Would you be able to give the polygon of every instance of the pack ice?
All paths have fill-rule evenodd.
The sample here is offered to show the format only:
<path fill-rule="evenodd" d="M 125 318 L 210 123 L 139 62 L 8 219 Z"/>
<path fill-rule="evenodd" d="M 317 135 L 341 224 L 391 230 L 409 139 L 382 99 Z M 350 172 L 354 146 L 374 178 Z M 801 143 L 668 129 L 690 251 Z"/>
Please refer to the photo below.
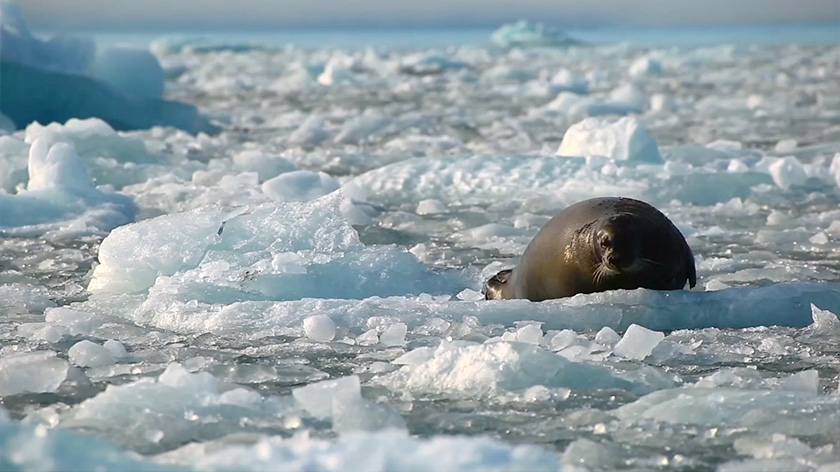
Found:
<path fill-rule="evenodd" d="M 836 80 L 840 59 L 835 44 L 673 46 L 624 44 L 574 45 L 552 28 L 520 22 L 477 44 L 410 48 L 277 46 L 216 38 L 161 38 L 152 46 L 170 94 L 210 109 L 225 128 L 217 135 L 192 135 L 168 126 L 126 132 L 97 118 L 14 125 L 0 119 L 0 367 L 0 468 L 14 470 L 116 469 L 121 470 L 835 470 L 838 466 L 840 298 L 837 243 L 840 232 L 840 148 L 836 136 Z M 532 237 L 550 217 L 571 203 L 597 195 L 626 195 L 651 202 L 677 225 L 695 252 L 700 285 L 692 291 L 614 291 L 540 303 L 482 300 L 480 286 L 488 276 L 515 264 Z M 157 70 L 144 53 L 89 51 L 85 72 L 98 78 L 152 97 L 160 91 Z M 13 40 L 64 75 L 85 50 L 75 41 L 20 42 L 20 19 L 3 6 L 3 61 Z"/>

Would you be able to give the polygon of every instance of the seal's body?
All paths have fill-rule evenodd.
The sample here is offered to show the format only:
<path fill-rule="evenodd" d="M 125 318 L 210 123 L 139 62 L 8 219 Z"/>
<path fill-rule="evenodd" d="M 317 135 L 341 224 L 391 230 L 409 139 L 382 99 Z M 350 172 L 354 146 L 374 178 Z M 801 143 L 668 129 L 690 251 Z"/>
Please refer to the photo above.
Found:
<path fill-rule="evenodd" d="M 696 286 L 696 271 L 692 252 L 681 233 L 665 215 L 647 203 L 629 198 L 608 197 L 586 200 L 570 206 L 554 217 L 540 230 L 528 246 L 515 269 L 501 271 L 486 282 L 484 290 L 486 299 L 508 299 L 523 298 L 536 301 L 610 290 L 644 288 L 659 290 L 672 290 Z"/>

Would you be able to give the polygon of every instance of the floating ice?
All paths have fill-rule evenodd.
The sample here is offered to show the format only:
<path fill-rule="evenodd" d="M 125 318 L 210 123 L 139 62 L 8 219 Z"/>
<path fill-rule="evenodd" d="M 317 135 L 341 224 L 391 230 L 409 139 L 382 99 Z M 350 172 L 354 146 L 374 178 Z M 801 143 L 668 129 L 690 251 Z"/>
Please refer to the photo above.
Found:
<path fill-rule="evenodd" d="M 250 415 L 270 423 L 282 424 L 282 416 L 291 410 L 291 402 L 276 397 L 265 398 L 253 391 L 224 385 L 208 373 L 189 373 L 180 364 L 172 363 L 156 378 L 143 378 L 135 382 L 122 385 L 110 385 L 101 393 L 76 405 L 62 417 L 61 426 L 90 429 L 106 435 L 117 443 L 141 451 L 150 451 L 179 445 L 192 440 L 212 439 L 240 429 L 240 414 Z M 165 434 L 157 441 L 149 442 L 145 436 L 162 430 Z"/>
<path fill-rule="evenodd" d="M 830 172 L 833 176 L 834 180 L 838 187 L 840 187 L 840 153 L 836 153 L 833 158 L 830 165 Z"/>
<path fill-rule="evenodd" d="M 335 179 L 323 172 L 318 172 L 304 171 L 300 170 L 285 173 L 271 179 L 262 184 L 262 191 L 271 198 L 278 201 L 302 201 L 311 200 L 328 194 L 336 190 L 340 187 L 340 183 Z"/>
<path fill-rule="evenodd" d="M 135 453 L 122 451 L 113 445 L 97 437 L 60 428 L 48 429 L 42 425 L 34 425 L 0 420 L 0 462 L 6 470 L 65 471 L 70 470 L 128 470 L 140 472 L 160 472 L 171 470 L 171 467 L 142 459 Z"/>
<path fill-rule="evenodd" d="M 315 115 L 310 115 L 301 123 L 299 127 L 290 134 L 288 138 L 288 142 L 293 145 L 308 146 L 315 146 L 330 138 L 332 135 L 326 126 L 322 117 Z"/>
<path fill-rule="evenodd" d="M 775 183 L 780 187 L 784 189 L 788 189 L 793 186 L 803 185 L 807 179 L 807 175 L 801 163 L 794 157 L 787 157 L 773 163 L 769 167 L 769 171 Z"/>
<path fill-rule="evenodd" d="M 395 470 L 428 471 L 450 470 L 467 471 L 502 471 L 506 470 L 557 471 L 559 466 L 556 453 L 535 446 L 525 445 L 512 446 L 484 437 L 436 436 L 430 439 L 415 438 L 397 430 L 385 430 L 375 433 L 355 433 L 342 436 L 335 441 L 313 439 L 300 435 L 287 439 L 277 437 L 265 438 L 252 445 L 211 443 L 187 445 L 164 456 L 166 462 L 193 466 L 200 470 L 319 470 L 337 472 L 353 469 L 374 472 L 383 472 Z"/>
<path fill-rule="evenodd" d="M 100 55 L 94 60 L 95 46 L 92 41 L 57 36 L 48 41 L 43 41 L 31 35 L 16 4 L 4 0 L 0 17 L 0 58 L 0 73 L 3 77 L 0 87 L 0 94 L 5 98 L 0 105 L 0 111 L 10 118 L 19 129 L 34 121 L 45 123 L 66 121 L 71 118 L 99 117 L 118 129 L 149 128 L 153 126 L 173 126 L 193 133 L 218 131 L 190 105 L 160 99 L 163 89 L 163 74 L 156 58 L 146 51 L 112 50 Z"/>
<path fill-rule="evenodd" d="M 55 356 L 56 352 L 48 351 L 36 351 L 24 353 L 6 355 L 0 359 L 0 395 L 5 397 L 25 393 L 44 393 L 55 392 L 68 375 L 69 366 L 66 361 Z"/>
<path fill-rule="evenodd" d="M 403 323 L 397 323 L 390 326 L 380 335 L 379 341 L 386 346 L 400 346 L 405 344 L 405 339 L 407 331 L 407 326 Z"/>
<path fill-rule="evenodd" d="M 108 349 L 100 345 L 87 340 L 82 340 L 72 346 L 68 351 L 68 356 L 71 362 L 80 367 L 99 367 L 111 365 L 115 363 L 115 359 Z"/>
<path fill-rule="evenodd" d="M 838 316 L 830 311 L 821 309 L 812 303 L 810 306 L 813 322 L 810 326 L 813 330 L 827 334 L 832 333 L 840 332 L 840 320 L 838 320 Z"/>
<path fill-rule="evenodd" d="M 233 156 L 232 161 L 235 168 L 240 171 L 257 172 L 259 176 L 259 181 L 264 182 L 286 172 L 290 172 L 296 170 L 296 166 L 286 159 L 278 156 L 268 155 L 256 150 L 247 150 Z"/>
<path fill-rule="evenodd" d="M 111 48 L 98 52 L 89 70 L 90 76 L 115 88 L 140 97 L 159 99 L 163 96 L 164 88 L 164 72 L 156 57 L 147 50 L 120 48 Z"/>
<path fill-rule="evenodd" d="M 662 162 L 656 141 L 649 135 L 641 123 L 633 118 L 625 117 L 616 121 L 588 118 L 569 127 L 564 135 L 557 154 L 563 156 L 603 156 L 618 160 L 638 161 L 655 163 Z"/>
<path fill-rule="evenodd" d="M 336 325 L 327 315 L 315 315 L 305 319 L 303 323 L 305 333 L 308 338 L 314 341 L 321 342 L 326 342 L 334 339 L 336 331 Z"/>
<path fill-rule="evenodd" d="M 356 403 L 361 397 L 360 382 L 358 376 L 350 376 L 332 380 L 326 380 L 293 389 L 292 394 L 297 403 L 310 414 L 319 419 L 326 419 L 332 417 L 334 413 L 334 408 L 342 403 Z"/>
<path fill-rule="evenodd" d="M 572 72 L 567 69 L 561 69 L 552 77 L 550 82 L 553 88 L 558 91 L 566 91 L 578 94 L 586 94 L 589 90 L 589 84 L 587 80 L 575 76 Z"/>
<path fill-rule="evenodd" d="M 434 272 L 418 261 L 406 250 L 392 246 L 366 247 L 359 241 L 357 233 L 341 215 L 338 207 L 342 197 L 338 193 L 306 203 L 278 203 L 245 208 L 228 215 L 213 207 L 176 215 L 168 215 L 120 228 L 107 237 L 100 247 L 99 261 L 88 288 L 95 294 L 90 301 L 107 303 L 109 294 L 149 291 L 147 299 L 128 316 L 148 322 L 152 320 L 189 324 L 220 323 L 216 327 L 233 326 L 246 319 L 236 314 L 256 307 L 237 303 L 253 300 L 297 300 L 310 297 L 325 298 L 358 298 L 400 295 L 411 293 L 445 293 L 462 289 L 459 274 Z M 218 317 L 191 316 L 200 303 L 227 305 Z M 281 313 L 292 306 L 277 305 L 264 314 L 270 317 Z M 293 326 L 298 326 L 307 315 L 306 311 L 296 310 L 301 316 Z"/>
<path fill-rule="evenodd" d="M 675 100 L 671 95 L 663 94 L 652 94 L 650 97 L 650 103 L 649 107 L 651 111 L 656 112 L 672 112 L 677 109 L 677 105 Z"/>
<path fill-rule="evenodd" d="M 745 390 L 729 388 L 679 388 L 653 392 L 632 403 L 620 407 L 612 412 L 619 418 L 630 421 L 654 420 L 667 423 L 717 427 L 724 426 L 795 435 L 840 435 L 840 396 L 822 396 L 811 393 L 770 390 Z"/>
<path fill-rule="evenodd" d="M 443 342 L 434 352 L 432 356 L 417 364 L 405 364 L 398 370 L 374 381 L 396 392 L 407 390 L 415 394 L 478 397 L 487 397 L 502 391 L 519 391 L 538 384 L 547 387 L 566 387 L 578 390 L 601 388 L 621 388 L 644 391 L 647 387 L 643 383 L 637 384 L 616 376 L 602 367 L 575 362 L 536 346 L 523 343 L 495 342 L 478 345 L 454 345 Z"/>
<path fill-rule="evenodd" d="M 419 202 L 417 206 L 416 213 L 419 215 L 424 215 L 444 213 L 446 212 L 446 207 L 444 203 L 439 200 L 433 199 L 426 199 Z"/>
<path fill-rule="evenodd" d="M 633 62 L 628 70 L 631 77 L 657 76 L 662 74 L 662 66 L 659 61 L 650 57 L 641 57 Z"/>
<path fill-rule="evenodd" d="M 650 330 L 635 324 L 631 324 L 627 329 L 623 337 L 618 342 L 613 349 L 613 354 L 622 357 L 639 360 L 643 359 L 649 355 L 660 341 L 665 337 L 664 333 Z"/>
<path fill-rule="evenodd" d="M 54 302 L 29 286 L 25 284 L 4 284 L 0 286 L 0 312 L 4 309 L 17 308 L 29 312 L 43 313 L 45 309 L 56 306 Z"/>
<path fill-rule="evenodd" d="M 65 143 L 51 144 L 44 139 L 39 139 L 31 144 L 28 163 L 29 181 L 26 190 L 14 195 L 0 194 L 0 230 L 14 234 L 41 234 L 49 231 L 55 234 L 85 234 L 108 231 L 113 228 L 133 221 L 137 210 L 130 198 L 107 189 L 101 189 L 93 187 L 84 165 L 72 146 Z"/>
<path fill-rule="evenodd" d="M 577 41 L 571 38 L 564 32 L 560 30 L 545 26 L 541 23 L 531 24 L 524 20 L 521 20 L 515 23 L 503 25 L 491 34 L 491 40 L 498 45 L 502 47 L 528 47 L 551 46 L 565 46 L 577 44 Z"/>
<path fill-rule="evenodd" d="M 599 113 L 589 113 L 593 114 L 617 114 L 640 113 L 644 111 L 648 106 L 649 100 L 646 94 L 637 86 L 633 84 L 625 84 L 612 90 L 609 95 L 609 100 L 602 105 L 606 111 Z M 627 110 L 623 112 L 620 111 L 622 107 Z"/>

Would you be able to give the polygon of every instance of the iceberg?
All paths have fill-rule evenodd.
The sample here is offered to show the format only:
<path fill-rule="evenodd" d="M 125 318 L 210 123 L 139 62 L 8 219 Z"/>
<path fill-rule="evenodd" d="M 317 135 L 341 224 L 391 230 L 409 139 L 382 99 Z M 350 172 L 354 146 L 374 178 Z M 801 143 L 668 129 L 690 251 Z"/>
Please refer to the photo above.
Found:
<path fill-rule="evenodd" d="M 510 24 L 504 24 L 491 34 L 491 40 L 497 45 L 501 47 L 544 47 L 569 46 L 579 44 L 579 42 L 570 37 L 561 30 L 546 26 L 540 23 L 533 24 L 523 20 Z"/>
<path fill-rule="evenodd" d="M 52 145 L 45 137 L 34 141 L 30 148 L 28 164 L 29 181 L 25 190 L 13 195 L 0 192 L 0 234 L 19 235 L 45 234 L 60 237 L 68 237 L 81 234 L 102 233 L 133 221 L 138 210 L 130 197 L 115 192 L 111 189 L 94 187 L 81 160 L 72 145 L 60 142 Z"/>
<path fill-rule="evenodd" d="M 155 126 L 171 126 L 193 133 L 215 133 L 220 130 L 199 114 L 197 109 L 191 105 L 160 99 L 163 89 L 163 74 L 157 59 L 147 51 L 107 50 L 95 56 L 95 46 L 91 41 L 57 38 L 45 42 L 33 37 L 26 26 L 19 7 L 9 0 L 3 0 L 0 6 L 0 74 L 4 79 L 0 82 L 0 111 L 20 129 L 35 121 L 43 123 L 64 122 L 72 118 L 100 117 L 117 130 L 145 129 Z"/>

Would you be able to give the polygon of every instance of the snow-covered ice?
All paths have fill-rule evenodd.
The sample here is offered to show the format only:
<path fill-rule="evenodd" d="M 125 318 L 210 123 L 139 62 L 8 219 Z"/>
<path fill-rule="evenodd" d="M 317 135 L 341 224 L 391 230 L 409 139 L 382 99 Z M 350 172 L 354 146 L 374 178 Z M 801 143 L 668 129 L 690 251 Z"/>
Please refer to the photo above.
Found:
<path fill-rule="evenodd" d="M 148 122 L 135 132 L 97 117 L 63 116 L 39 123 L 10 114 L 0 124 L 0 465 L 15 470 L 117 469 L 152 470 L 833 470 L 838 462 L 840 309 L 840 146 L 836 84 L 840 63 L 837 44 L 584 44 L 549 26 L 513 22 L 471 44 L 363 47 L 279 44 L 239 38 L 162 38 L 134 52 L 72 38 L 38 39 L 27 30 L 16 4 L 2 1 L 2 88 L 10 72 L 71 80 L 62 86 L 88 93 L 92 76 L 152 101 L 160 97 L 199 106 L 223 128 L 219 134 L 192 134 Z M 695 255 L 699 284 L 691 291 L 618 290 L 534 303 L 523 300 L 484 301 L 480 289 L 487 277 L 515 264 L 533 236 L 550 217 L 578 200 L 607 194 L 642 198 L 663 211 L 686 237 Z M 159 112 L 176 122 L 191 117 L 164 106 Z M 62 96 L 62 88 L 42 91 L 44 100 Z"/>

